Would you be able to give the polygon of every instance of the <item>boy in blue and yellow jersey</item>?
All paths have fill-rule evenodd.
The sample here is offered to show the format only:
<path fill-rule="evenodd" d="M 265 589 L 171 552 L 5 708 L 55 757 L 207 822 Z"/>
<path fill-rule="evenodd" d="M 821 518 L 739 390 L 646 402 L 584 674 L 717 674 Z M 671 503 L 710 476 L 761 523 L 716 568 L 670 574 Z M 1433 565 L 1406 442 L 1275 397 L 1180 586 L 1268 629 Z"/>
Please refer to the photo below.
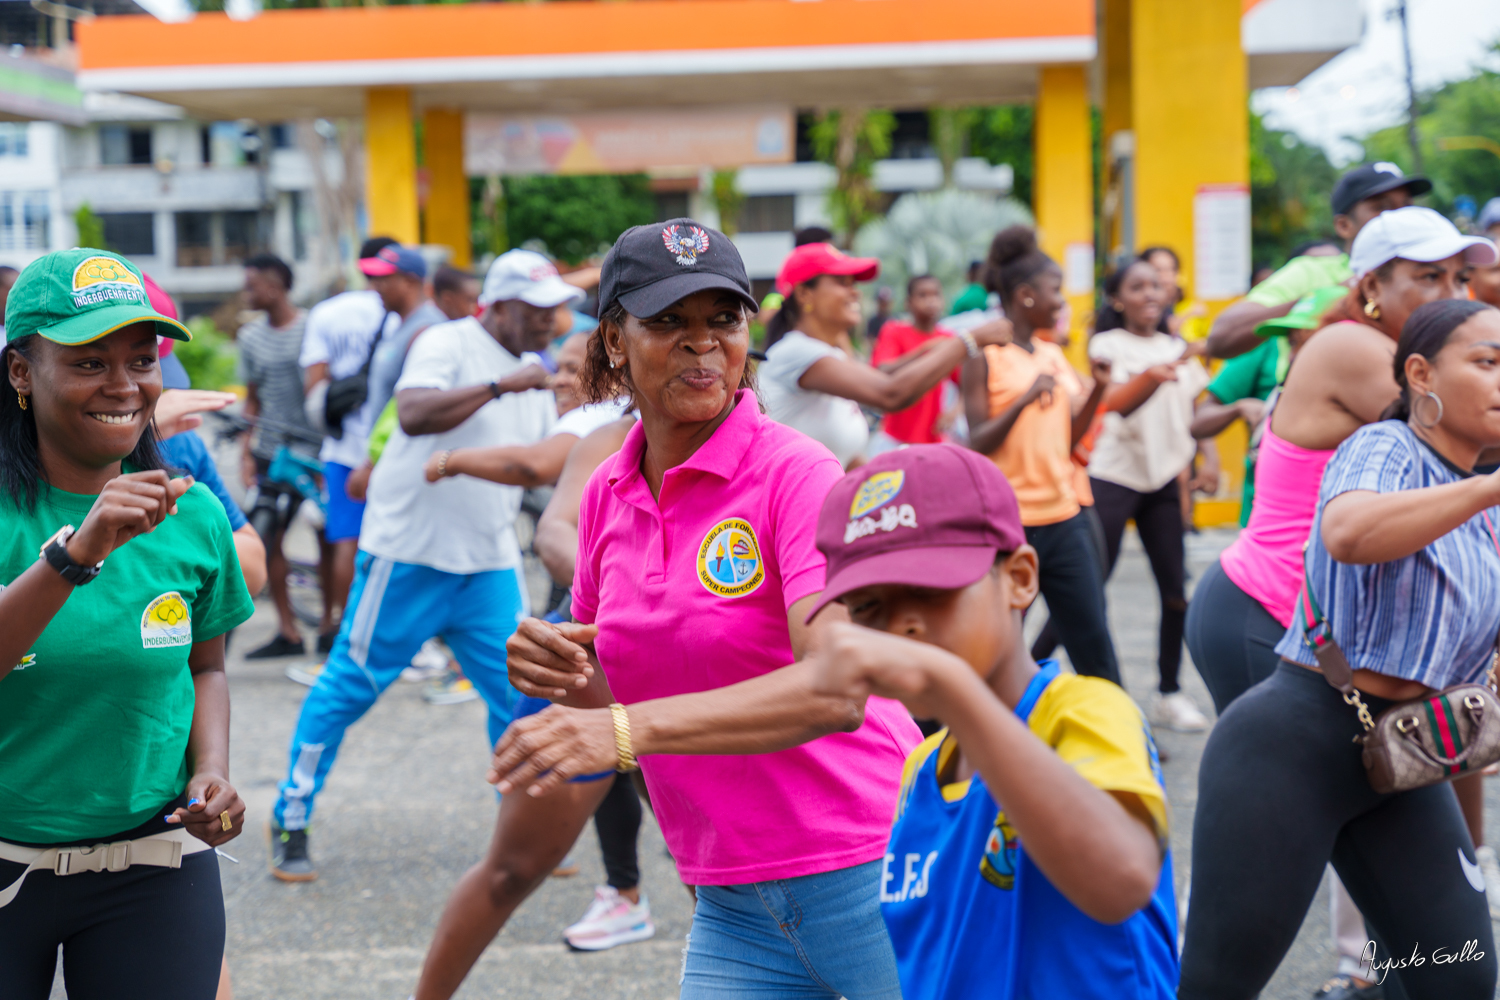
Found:
<path fill-rule="evenodd" d="M 907 761 L 879 890 L 906 1000 L 1110 998 L 1140 1000 L 1174 997 L 1178 978 L 1175 911 L 1164 791 L 1153 743 L 1141 712 L 1119 687 L 1105 680 L 1062 673 L 1055 661 L 1033 662 L 1022 636 L 1022 615 L 1038 593 L 1037 556 L 1024 539 L 1014 492 L 992 462 L 952 445 L 921 445 L 887 453 L 842 479 L 827 496 L 819 522 L 818 547 L 829 559 L 821 604 L 840 599 L 855 623 L 826 626 L 813 655 L 815 683 L 826 694 L 897 697 L 919 718 L 937 717 L 949 726 L 915 749 Z"/>

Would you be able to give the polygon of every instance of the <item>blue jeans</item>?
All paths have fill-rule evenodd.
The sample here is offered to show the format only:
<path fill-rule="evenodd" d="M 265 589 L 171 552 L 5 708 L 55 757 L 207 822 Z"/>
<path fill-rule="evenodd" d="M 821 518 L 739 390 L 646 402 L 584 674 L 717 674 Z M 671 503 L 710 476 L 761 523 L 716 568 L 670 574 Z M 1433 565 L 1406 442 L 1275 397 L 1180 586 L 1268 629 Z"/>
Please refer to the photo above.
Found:
<path fill-rule="evenodd" d="M 337 638 L 322 673 L 304 701 L 290 747 L 290 763 L 272 814 L 282 829 L 303 829 L 309 824 L 315 800 L 337 756 L 344 734 L 397 678 L 426 640 L 439 635 L 446 641 L 469 679 L 488 705 L 489 746 L 493 746 L 510 722 L 519 693 L 508 683 L 505 643 L 527 612 L 527 601 L 518 568 L 460 575 L 359 553 L 350 595 Z"/>
<path fill-rule="evenodd" d="M 881 861 L 873 861 L 862 865 L 808 876 L 740 885 L 697 887 L 697 904 L 683 961 L 681 1000 L 739 1000 L 745 998 L 811 997 L 856 1000 L 900 1000 L 901 992 L 895 957 L 879 907 L 878 895 Z"/>

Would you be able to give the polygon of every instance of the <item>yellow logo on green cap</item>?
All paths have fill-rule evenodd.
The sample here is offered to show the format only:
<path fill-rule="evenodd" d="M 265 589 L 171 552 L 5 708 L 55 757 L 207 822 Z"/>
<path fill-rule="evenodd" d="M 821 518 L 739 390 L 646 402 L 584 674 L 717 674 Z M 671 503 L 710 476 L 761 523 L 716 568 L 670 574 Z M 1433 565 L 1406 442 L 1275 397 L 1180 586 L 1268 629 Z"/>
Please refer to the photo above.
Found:
<path fill-rule="evenodd" d="M 82 308 L 111 301 L 125 301 L 144 302 L 146 298 L 145 291 L 140 280 L 123 262 L 107 256 L 94 256 L 85 259 L 75 267 L 72 278 L 72 297 L 75 308 Z"/>

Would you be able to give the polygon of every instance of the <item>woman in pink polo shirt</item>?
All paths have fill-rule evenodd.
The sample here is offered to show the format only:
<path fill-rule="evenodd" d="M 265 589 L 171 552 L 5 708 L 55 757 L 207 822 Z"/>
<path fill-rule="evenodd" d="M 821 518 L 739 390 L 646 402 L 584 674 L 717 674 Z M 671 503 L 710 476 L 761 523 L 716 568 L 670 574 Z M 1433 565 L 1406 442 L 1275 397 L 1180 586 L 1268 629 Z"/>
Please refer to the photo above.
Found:
<path fill-rule="evenodd" d="M 523 693 L 561 703 L 514 723 L 497 747 L 490 776 L 503 791 L 543 797 L 574 778 L 641 765 L 656 814 L 684 881 L 696 888 L 698 901 L 684 962 L 682 998 L 775 996 L 900 998 L 894 956 L 879 913 L 879 878 L 904 755 L 921 737 L 900 704 L 874 699 L 864 714 L 848 698 L 813 698 L 800 657 L 813 628 L 804 621 L 824 583 L 824 561 L 814 544 L 818 509 L 842 468 L 827 448 L 763 416 L 746 363 L 753 298 L 739 254 L 727 237 L 685 218 L 625 232 L 606 258 L 600 288 L 602 336 L 592 341 L 581 381 L 590 399 L 631 395 L 642 416 L 619 452 L 593 474 L 581 503 L 572 624 L 554 625 L 528 618 L 509 648 L 512 683 Z M 878 510 L 888 495 L 860 496 L 853 514 Z M 814 622 L 844 614 L 831 604 Z M 874 518 L 864 519 L 870 531 L 890 530 Z"/>

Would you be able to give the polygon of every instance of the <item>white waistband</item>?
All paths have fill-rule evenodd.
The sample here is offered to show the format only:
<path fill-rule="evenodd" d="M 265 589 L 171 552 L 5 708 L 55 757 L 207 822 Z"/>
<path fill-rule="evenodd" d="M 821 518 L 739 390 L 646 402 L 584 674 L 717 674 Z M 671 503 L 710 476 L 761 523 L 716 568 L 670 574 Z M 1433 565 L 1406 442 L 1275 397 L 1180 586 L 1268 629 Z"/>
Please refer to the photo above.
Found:
<path fill-rule="evenodd" d="M 73 847 L 36 848 L 0 841 L 0 859 L 27 865 L 27 869 L 10 885 L 0 890 L 0 908 L 8 905 L 19 892 L 25 879 L 34 871 L 49 870 L 60 876 L 99 871 L 122 871 L 134 865 L 179 868 L 182 856 L 209 850 L 211 846 L 181 828 L 132 840 Z"/>

